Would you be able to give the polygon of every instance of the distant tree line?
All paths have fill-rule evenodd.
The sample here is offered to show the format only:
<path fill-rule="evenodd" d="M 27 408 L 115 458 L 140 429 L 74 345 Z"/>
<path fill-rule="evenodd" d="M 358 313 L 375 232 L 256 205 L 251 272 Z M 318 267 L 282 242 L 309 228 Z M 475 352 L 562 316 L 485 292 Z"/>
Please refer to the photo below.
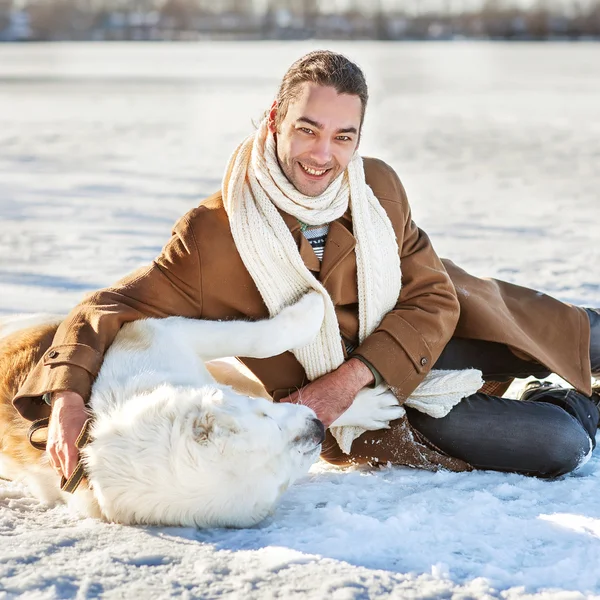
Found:
<path fill-rule="evenodd" d="M 600 0 L 539 0 L 526 9 L 508 0 L 483 0 L 477 9 L 461 10 L 461 0 L 444 0 L 436 10 L 417 0 L 398 0 L 394 3 L 377 0 L 348 0 L 346 9 L 331 12 L 330 2 L 315 0 L 265 0 L 256 4 L 249 0 L 19 0 L 17 9 L 17 0 L 0 0 L 0 40 L 151 40 L 155 39 L 186 40 L 213 38 L 240 39 L 300 39 L 307 38 L 404 40 L 472 38 L 477 39 L 531 40 L 566 39 L 600 39 Z"/>

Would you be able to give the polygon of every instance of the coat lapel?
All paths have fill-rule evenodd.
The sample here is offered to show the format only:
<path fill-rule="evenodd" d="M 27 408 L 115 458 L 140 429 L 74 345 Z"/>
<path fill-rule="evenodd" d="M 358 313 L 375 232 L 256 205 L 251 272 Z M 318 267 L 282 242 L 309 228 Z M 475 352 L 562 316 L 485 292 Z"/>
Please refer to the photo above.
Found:
<path fill-rule="evenodd" d="M 303 261 L 307 268 L 314 273 L 318 273 L 317 277 L 325 287 L 329 289 L 328 280 L 336 278 L 336 273 L 344 260 L 356 248 L 356 238 L 351 234 L 352 224 L 352 219 L 350 215 L 350 207 L 337 221 L 330 222 L 323 257 L 323 262 L 320 261 L 300 228 L 300 224 L 296 218 L 282 211 L 279 211 L 295 241 Z"/>
<path fill-rule="evenodd" d="M 307 268 L 314 273 L 318 273 L 318 278 L 324 286 L 328 288 L 327 283 L 331 277 L 335 278 L 340 265 L 353 251 L 356 245 L 356 240 L 351 231 L 352 223 L 349 209 L 338 220 L 331 222 L 324 251 L 322 263 L 318 259 L 311 246 L 302 233 L 298 219 L 282 211 L 280 213 L 296 242 L 302 259 Z"/>
<path fill-rule="evenodd" d="M 319 278 L 322 284 L 327 287 L 327 282 L 333 276 L 335 279 L 335 274 L 341 264 L 348 255 L 352 253 L 356 245 L 356 240 L 351 231 L 351 221 L 349 208 L 344 215 L 339 219 L 330 223 L 330 226 L 324 251 L 323 259 Z"/>
<path fill-rule="evenodd" d="M 312 248 L 310 244 L 302 232 L 298 220 L 294 217 L 282 211 L 279 211 L 282 217 L 289 229 L 298 247 L 301 258 L 308 269 L 314 273 L 318 273 L 321 269 L 321 263 Z"/>

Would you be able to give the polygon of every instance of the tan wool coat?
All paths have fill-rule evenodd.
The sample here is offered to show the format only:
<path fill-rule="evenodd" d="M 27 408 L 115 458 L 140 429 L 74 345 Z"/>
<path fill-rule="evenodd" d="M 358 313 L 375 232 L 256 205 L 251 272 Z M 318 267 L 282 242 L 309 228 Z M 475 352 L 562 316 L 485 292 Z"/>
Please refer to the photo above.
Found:
<path fill-rule="evenodd" d="M 366 179 L 391 220 L 397 236 L 403 278 L 401 293 L 395 308 L 383 318 L 379 326 L 354 352 L 368 360 L 397 392 L 401 402 L 406 399 L 427 374 L 452 336 L 504 343 L 520 356 L 539 362 L 583 392 L 590 395 L 589 324 L 585 311 L 534 291 L 500 281 L 473 277 L 450 262 L 441 263 L 426 234 L 415 225 L 403 186 L 394 171 L 380 160 L 364 159 Z M 60 326 L 53 341 L 20 388 L 14 400 L 15 407 L 27 420 L 46 415 L 48 408 L 39 398 L 48 391 L 74 390 L 87 399 L 104 354 L 123 323 L 146 317 L 180 316 L 205 319 L 266 318 L 269 314 L 235 247 L 220 193 L 216 193 L 184 216 L 174 227 L 173 235 L 155 261 L 121 280 L 115 286 L 93 293 L 77 306 Z M 281 213 L 297 243 L 302 260 L 329 292 L 335 308 L 343 338 L 356 345 L 358 328 L 356 264 L 350 212 L 331 223 L 322 262 L 318 260 L 294 217 Z M 351 457 L 343 455 L 330 436 L 324 445 L 323 456 L 331 462 L 389 462 L 427 468 L 442 466 L 455 470 L 469 469 L 468 464 L 444 455 L 410 427 L 406 418 L 393 422 L 391 429 L 366 434 L 354 442 Z M 267 359 L 240 359 L 256 374 L 276 401 L 307 383 L 303 369 L 290 352 Z"/>

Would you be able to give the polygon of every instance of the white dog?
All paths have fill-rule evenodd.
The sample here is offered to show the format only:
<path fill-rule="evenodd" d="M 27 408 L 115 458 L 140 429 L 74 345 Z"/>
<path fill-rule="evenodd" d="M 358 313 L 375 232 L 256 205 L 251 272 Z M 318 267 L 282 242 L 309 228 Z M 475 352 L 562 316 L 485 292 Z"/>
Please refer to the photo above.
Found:
<path fill-rule="evenodd" d="M 140 523 L 205 527 L 250 527 L 269 515 L 282 492 L 309 468 L 318 456 L 325 429 L 312 410 L 300 405 L 274 404 L 263 398 L 251 398 L 213 380 L 204 362 L 231 355 L 263 358 L 305 345 L 318 333 L 323 317 L 323 302 L 318 293 L 310 293 L 271 319 L 256 322 L 191 320 L 177 317 L 136 321 L 123 326 L 107 353 L 91 395 L 90 408 L 94 417 L 90 443 L 81 451 L 90 489 L 78 489 L 71 500 L 80 512 L 125 524 Z M 25 475 L 44 498 L 58 497 L 58 478 L 42 458 L 32 465 L 17 464 L 18 449 L 3 446 L 5 476 Z M 29 321 L 5 320 L 0 337 L 22 327 L 48 322 L 48 317 L 32 316 Z"/>
<path fill-rule="evenodd" d="M 79 513 L 125 524 L 146 524 L 209 527 L 247 527 L 258 523 L 271 512 L 283 491 L 309 468 L 318 457 L 325 428 L 310 408 L 286 403 L 275 404 L 258 395 L 269 396 L 259 382 L 245 377 L 229 364 L 206 361 L 231 356 L 266 358 L 309 343 L 319 330 L 325 312 L 320 294 L 311 292 L 273 318 L 261 321 L 204 321 L 176 317 L 135 321 L 122 327 L 108 351 L 91 393 L 90 409 L 94 419 L 89 443 L 81 452 L 89 486 L 80 486 L 73 495 L 60 492 L 58 476 L 51 467 L 45 452 L 33 449 L 25 434 L 29 425 L 10 403 L 19 385 L 43 352 L 44 343 L 49 344 L 61 318 L 47 315 L 6 317 L 0 321 L 0 476 L 25 480 L 34 493 L 47 503 L 67 500 Z M 403 411 L 391 393 L 365 389 L 334 424 L 376 429 L 387 427 L 389 421 L 402 416 Z"/>

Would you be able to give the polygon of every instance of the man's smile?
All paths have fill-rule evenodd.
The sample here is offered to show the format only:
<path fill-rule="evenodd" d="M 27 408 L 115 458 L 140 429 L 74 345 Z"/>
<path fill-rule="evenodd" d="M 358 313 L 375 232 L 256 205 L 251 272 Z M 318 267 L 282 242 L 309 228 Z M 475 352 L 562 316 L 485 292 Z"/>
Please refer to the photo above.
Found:
<path fill-rule="evenodd" d="M 316 169 L 312 167 L 307 166 L 300 162 L 298 162 L 305 174 L 313 178 L 317 178 L 317 179 L 321 178 L 325 175 L 331 171 L 331 168 L 325 169 Z"/>

